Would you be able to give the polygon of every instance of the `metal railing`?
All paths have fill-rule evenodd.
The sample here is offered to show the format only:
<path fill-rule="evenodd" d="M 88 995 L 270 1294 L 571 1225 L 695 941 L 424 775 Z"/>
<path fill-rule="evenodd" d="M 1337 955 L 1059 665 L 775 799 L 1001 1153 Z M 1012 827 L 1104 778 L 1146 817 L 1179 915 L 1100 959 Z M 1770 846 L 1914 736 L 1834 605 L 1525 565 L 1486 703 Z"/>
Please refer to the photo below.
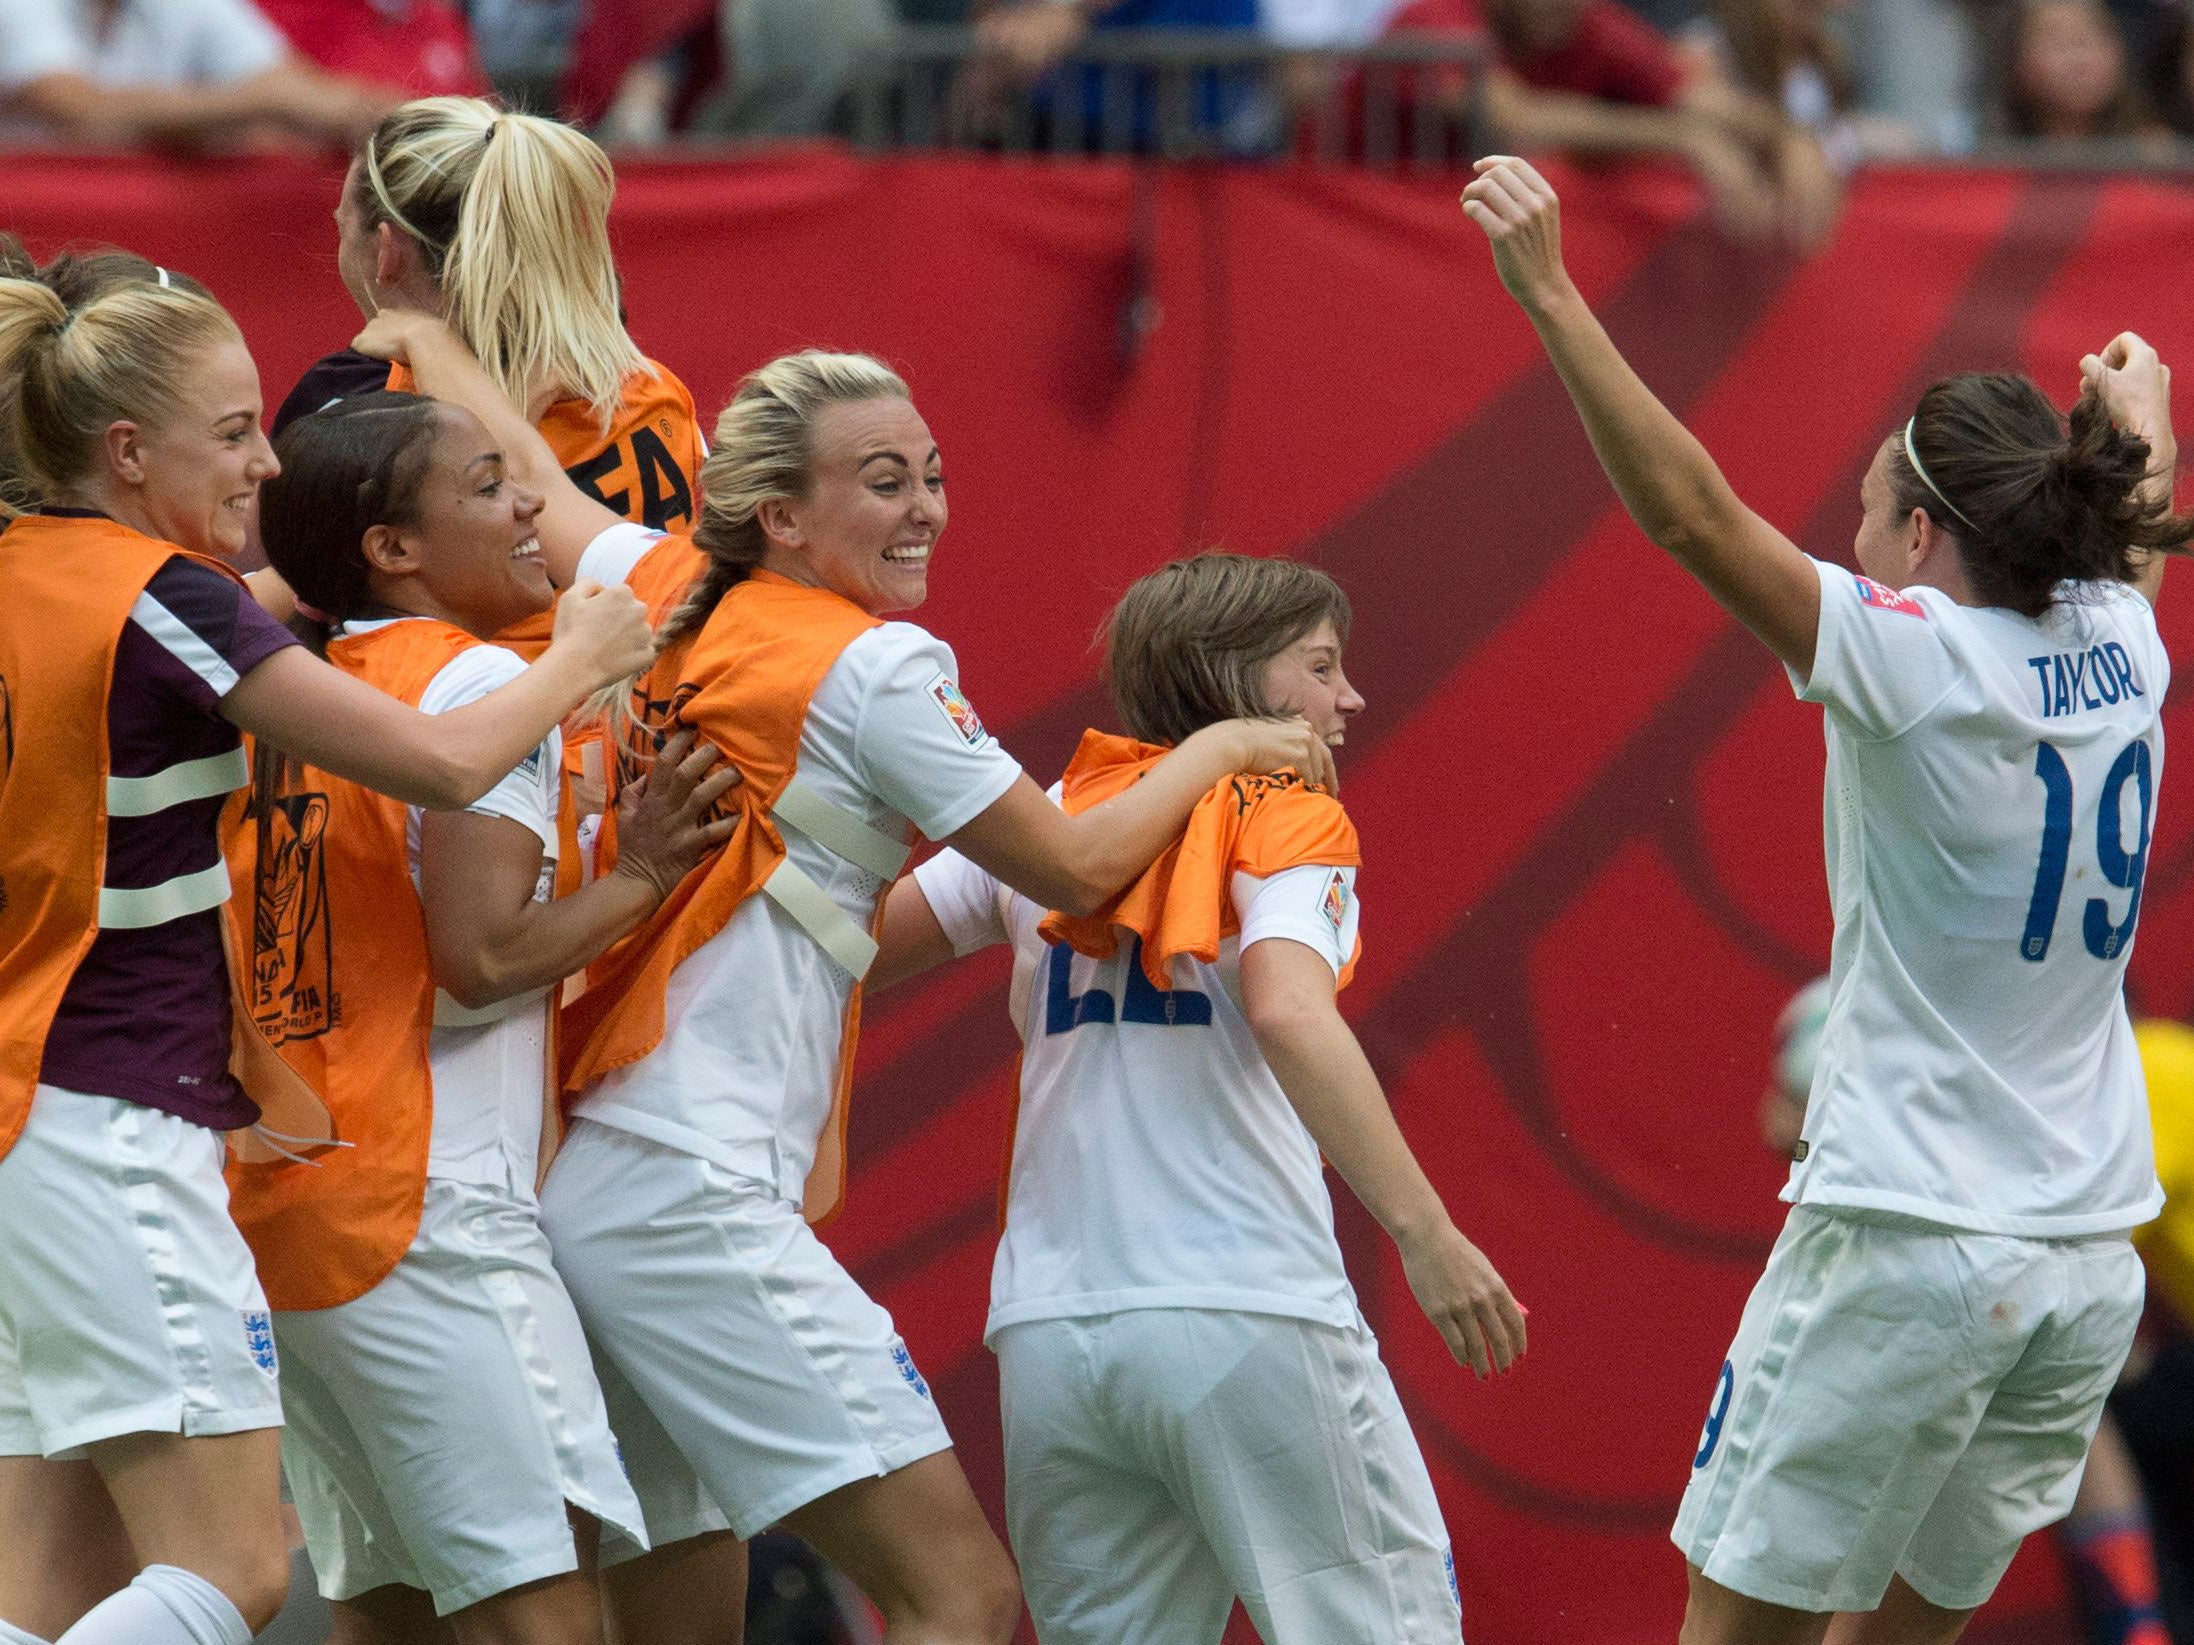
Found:
<path fill-rule="evenodd" d="M 973 28 L 908 25 L 868 60 L 850 92 L 854 141 L 867 151 L 958 149 L 1063 155 L 1131 154 L 1170 158 L 1262 157 L 1290 153 L 1380 166 L 1450 161 L 1469 151 L 1485 55 L 1474 38 L 1403 37 L 1344 54 L 1288 52 L 1244 31 L 1092 31 L 1067 62 L 1032 84 L 1019 81 L 982 52 Z"/>
<path fill-rule="evenodd" d="M 1135 155 L 1174 159 L 1302 157 L 1388 169 L 1455 164 L 1494 145 L 1480 101 L 1488 48 L 1468 36 L 1400 36 L 1349 52 L 1290 52 L 1246 31 L 1098 30 L 1087 35 L 1067 62 L 1033 84 L 1017 81 L 984 53 L 974 28 L 947 25 L 905 25 L 865 62 L 849 92 L 848 108 L 854 142 L 865 151 L 962 150 L 1062 156 Z M 1968 154 L 1900 156 L 1900 163 L 2008 166 L 2047 171 L 2145 173 L 2194 180 L 2194 141 L 1990 139 Z"/>

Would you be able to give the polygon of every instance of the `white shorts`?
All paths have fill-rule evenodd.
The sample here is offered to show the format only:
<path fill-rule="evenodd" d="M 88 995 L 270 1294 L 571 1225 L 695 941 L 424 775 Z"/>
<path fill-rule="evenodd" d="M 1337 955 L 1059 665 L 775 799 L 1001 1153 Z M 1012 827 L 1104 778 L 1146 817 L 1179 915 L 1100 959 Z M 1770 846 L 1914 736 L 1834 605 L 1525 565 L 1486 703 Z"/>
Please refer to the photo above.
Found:
<path fill-rule="evenodd" d="M 1672 1538 L 1713 1582 L 1762 1601 L 1813 1612 L 1874 1610 L 1895 1574 L 1934 1606 L 1966 1610 L 1987 1600 L 2025 1536 L 2068 1512 L 2106 1399 L 2131 1344 L 2145 1295 L 2142 1263 L 2124 1236 L 2055 1241 L 1971 1233 L 1799 1207 L 1792 1211 L 1748 1303 L 1717 1385 Z"/>
<path fill-rule="evenodd" d="M 286 1366 L 284 1460 L 322 1596 L 341 1601 L 393 1583 L 425 1589 L 443 1616 L 519 1586 L 579 1568 L 566 1503 L 645 1545 L 640 1507 L 625 1479 L 579 1321 L 563 1289 L 531 1203 L 489 1188 L 432 1179 L 415 1241 L 392 1272 L 364 1296 L 336 1308 L 276 1313 L 275 1330 Z"/>
<path fill-rule="evenodd" d="M 1110 1645 L 1147 1639 L 1216 1645 L 1237 1595 L 1269 1645 L 1458 1643 L 1462 1624 L 1449 1542 L 1430 1478 L 1370 1331 L 1252 1313 L 1153 1309 L 1013 1325 L 998 1332 L 1008 1525 L 1028 1601 L 1043 1645 Z"/>
<path fill-rule="evenodd" d="M 677 1539 L 652 1516 L 654 1499 L 686 1500 L 693 1475 L 742 1538 L 752 1536 L 795 1510 L 851 1482 L 884 1476 L 951 1445 L 934 1401 L 887 1312 L 866 1296 L 804 1222 L 797 1207 L 705 1160 L 583 1118 L 571 1128 L 543 1190 L 542 1221 L 598 1358 L 613 1364 L 678 1454 L 659 1458 L 648 1434 L 618 1430 L 656 1544 Z"/>
<path fill-rule="evenodd" d="M 251 1253 L 229 1215 L 222 1137 L 176 1116 L 135 1103 L 39 1085 L 21 1135 L 0 1162 L 0 1455 L 62 1456 L 94 1442 L 136 1432 L 216 1435 L 281 1425 L 275 1345 Z"/>

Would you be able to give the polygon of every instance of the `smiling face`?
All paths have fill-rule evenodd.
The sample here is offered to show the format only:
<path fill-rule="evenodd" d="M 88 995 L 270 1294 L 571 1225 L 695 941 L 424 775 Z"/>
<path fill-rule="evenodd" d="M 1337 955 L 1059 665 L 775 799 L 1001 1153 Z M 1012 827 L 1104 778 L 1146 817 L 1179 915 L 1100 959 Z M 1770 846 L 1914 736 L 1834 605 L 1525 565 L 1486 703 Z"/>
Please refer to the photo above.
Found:
<path fill-rule="evenodd" d="M 1325 619 L 1264 664 L 1259 677 L 1259 690 L 1265 704 L 1276 712 L 1300 714 L 1329 746 L 1339 748 L 1344 741 L 1347 722 L 1366 705 L 1342 671 L 1342 643 L 1331 619 Z"/>
<path fill-rule="evenodd" d="M 366 543 L 374 597 L 395 609 L 442 617 L 480 638 L 490 638 L 551 605 L 553 596 L 535 527 L 543 500 L 506 477 L 503 460 L 482 424 L 470 412 L 445 403 L 436 409 L 436 426 L 417 493 L 415 526 L 373 528 Z"/>
<path fill-rule="evenodd" d="M 910 402 L 899 397 L 827 405 L 813 420 L 810 482 L 804 497 L 765 502 L 759 514 L 770 544 L 764 567 L 806 584 L 827 588 L 875 615 L 914 609 L 927 598 L 929 563 L 948 516 L 939 453 L 927 425 Z"/>
<path fill-rule="evenodd" d="M 134 468 L 122 476 L 130 502 L 149 533 L 193 552 L 234 559 L 246 546 L 260 485 L 280 469 L 259 422 L 263 411 L 257 369 L 242 339 L 232 338 L 200 351 L 181 377 L 173 414 L 136 428 Z"/>

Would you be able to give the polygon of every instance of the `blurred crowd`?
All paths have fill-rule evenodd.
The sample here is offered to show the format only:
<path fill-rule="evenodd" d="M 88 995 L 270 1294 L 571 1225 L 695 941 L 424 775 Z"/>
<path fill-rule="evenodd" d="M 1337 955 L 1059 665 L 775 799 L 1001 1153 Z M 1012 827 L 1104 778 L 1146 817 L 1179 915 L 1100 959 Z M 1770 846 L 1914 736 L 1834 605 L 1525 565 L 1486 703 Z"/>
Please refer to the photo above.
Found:
<path fill-rule="evenodd" d="M 495 89 L 515 104 L 560 111 L 624 145 L 686 137 L 789 138 L 846 130 L 848 92 L 865 66 L 888 58 L 902 25 L 953 23 L 973 30 L 973 73 L 1009 94 L 1060 103 L 1063 67 L 1117 30 L 1225 32 L 1281 53 L 1258 82 L 1263 134 L 1236 148 L 1280 149 L 1312 101 L 1362 96 L 1362 80 L 1324 58 L 1395 40 L 1482 40 L 1484 72 L 1413 79 L 1411 97 L 1441 103 L 1468 146 L 1666 155 L 1692 168 L 1733 231 L 1806 239 L 1831 217 L 1842 177 L 1867 156 L 1964 152 L 1993 137 L 2026 137 L 2062 145 L 2114 140 L 2133 153 L 2170 154 L 2173 136 L 2194 136 L 2194 0 L 0 0 L 0 144 L 350 144 L 404 97 Z"/>

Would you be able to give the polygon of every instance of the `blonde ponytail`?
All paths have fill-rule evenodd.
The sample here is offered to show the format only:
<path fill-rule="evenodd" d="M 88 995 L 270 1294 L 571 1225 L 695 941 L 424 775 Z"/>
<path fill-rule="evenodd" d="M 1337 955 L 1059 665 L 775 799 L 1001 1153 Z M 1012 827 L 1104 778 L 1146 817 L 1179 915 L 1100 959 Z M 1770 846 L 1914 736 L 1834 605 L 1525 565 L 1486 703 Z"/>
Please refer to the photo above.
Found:
<path fill-rule="evenodd" d="M 806 496 L 813 479 L 813 424 L 828 406 L 884 399 L 912 399 L 906 382 L 885 363 L 866 355 L 809 350 L 775 359 L 744 378 L 716 423 L 711 450 L 698 475 L 702 514 L 691 538 L 708 562 L 656 632 L 655 647 L 658 658 L 702 627 L 727 592 L 762 563 L 768 542 L 757 515 L 765 500 Z M 619 748 L 629 743 L 633 681 L 607 689 L 591 705 L 611 722 Z"/>
<path fill-rule="evenodd" d="M 361 205 L 369 222 L 386 220 L 418 242 L 451 324 L 507 398 L 521 408 L 544 389 L 590 402 L 606 433 L 628 377 L 649 367 L 623 327 L 607 223 L 615 181 L 608 158 L 592 140 L 565 124 L 537 116 L 506 113 L 480 98 L 438 97 L 406 103 L 387 115 L 365 145 L 360 163 Z"/>
<path fill-rule="evenodd" d="M 13 517 L 36 502 L 66 495 L 95 473 L 105 429 L 119 420 L 157 427 L 175 413 L 200 351 L 242 338 L 224 309 L 203 292 L 138 283 L 115 284 L 73 311 L 43 282 L 0 277 L 0 453 L 5 453 L 10 495 L 0 496 L 0 516 Z"/>

